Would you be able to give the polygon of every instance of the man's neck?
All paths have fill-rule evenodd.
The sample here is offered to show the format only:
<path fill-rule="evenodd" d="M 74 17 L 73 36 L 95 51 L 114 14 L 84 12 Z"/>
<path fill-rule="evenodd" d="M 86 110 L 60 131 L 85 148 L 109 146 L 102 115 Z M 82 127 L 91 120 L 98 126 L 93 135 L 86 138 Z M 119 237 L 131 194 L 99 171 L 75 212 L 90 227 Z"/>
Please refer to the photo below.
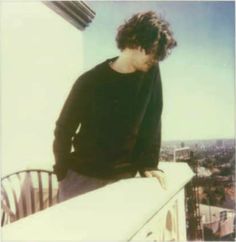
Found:
<path fill-rule="evenodd" d="M 110 64 L 111 68 L 116 71 L 122 73 L 132 73 L 136 71 L 135 67 L 132 64 L 132 50 L 124 50 L 116 60 Z"/>

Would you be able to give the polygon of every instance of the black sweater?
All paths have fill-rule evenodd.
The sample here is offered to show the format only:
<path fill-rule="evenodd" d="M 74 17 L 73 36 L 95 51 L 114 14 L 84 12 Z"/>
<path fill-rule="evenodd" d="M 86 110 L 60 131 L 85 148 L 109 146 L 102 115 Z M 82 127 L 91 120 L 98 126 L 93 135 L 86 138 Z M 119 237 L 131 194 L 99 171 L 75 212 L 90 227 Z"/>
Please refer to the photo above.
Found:
<path fill-rule="evenodd" d="M 158 163 L 161 139 L 162 88 L 159 67 L 157 64 L 147 72 L 137 72 L 126 74 L 119 73 L 115 71 L 109 66 L 109 62 L 116 58 L 112 58 L 102 63 L 80 76 L 73 86 L 56 123 L 55 136 L 53 147 L 56 163 L 53 167 L 59 181 L 65 176 L 68 168 L 75 170 L 82 174 L 95 177 L 106 178 L 111 178 L 120 173 L 130 171 L 143 171 L 157 168 Z M 72 152 L 72 145 L 74 149 Z"/>

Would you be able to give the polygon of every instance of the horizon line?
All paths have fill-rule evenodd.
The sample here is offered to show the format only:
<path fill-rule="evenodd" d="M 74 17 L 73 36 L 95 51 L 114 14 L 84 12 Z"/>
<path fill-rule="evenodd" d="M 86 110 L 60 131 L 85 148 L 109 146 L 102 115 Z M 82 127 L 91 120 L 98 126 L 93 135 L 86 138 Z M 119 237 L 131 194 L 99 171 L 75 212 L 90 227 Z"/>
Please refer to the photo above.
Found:
<path fill-rule="evenodd" d="M 166 139 L 164 140 L 163 138 L 162 142 L 168 142 L 173 141 L 171 142 L 176 141 L 205 141 L 220 140 L 235 140 L 235 137 L 230 137 L 232 138 L 201 138 L 185 139 Z"/>

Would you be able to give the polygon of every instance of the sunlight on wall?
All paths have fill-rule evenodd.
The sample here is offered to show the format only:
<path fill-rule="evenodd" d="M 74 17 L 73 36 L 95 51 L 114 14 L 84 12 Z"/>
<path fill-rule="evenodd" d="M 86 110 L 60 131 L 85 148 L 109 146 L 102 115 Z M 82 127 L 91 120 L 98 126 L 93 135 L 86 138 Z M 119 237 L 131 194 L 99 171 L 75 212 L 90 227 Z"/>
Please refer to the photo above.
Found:
<path fill-rule="evenodd" d="M 11 172 L 28 167 L 46 168 L 50 169 L 53 163 L 52 142 L 55 123 L 67 95 L 72 85 L 81 73 L 83 69 L 83 64 L 82 33 L 46 6 L 40 2 L 21 3 L 6 2 L 2 3 L 1 26 L 1 93 L 2 98 L 1 103 L 2 125 L 1 129 L 2 137 L 2 175 Z"/>

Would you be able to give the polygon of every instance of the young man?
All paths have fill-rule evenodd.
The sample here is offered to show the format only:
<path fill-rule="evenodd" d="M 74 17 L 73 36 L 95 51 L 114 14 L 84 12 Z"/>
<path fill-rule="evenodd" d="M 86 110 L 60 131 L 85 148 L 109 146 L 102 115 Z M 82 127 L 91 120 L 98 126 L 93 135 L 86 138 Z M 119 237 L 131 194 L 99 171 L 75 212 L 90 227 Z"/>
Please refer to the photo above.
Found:
<path fill-rule="evenodd" d="M 176 45 L 173 35 L 169 28 L 169 24 L 153 12 L 137 13 L 124 24 L 119 27 L 116 39 L 118 47 L 121 51 L 120 56 L 107 60 L 80 76 L 74 85 L 66 101 L 56 124 L 55 137 L 53 148 L 56 162 L 54 169 L 59 182 L 59 195 L 61 201 L 76 195 L 90 191 L 120 179 L 134 177 L 138 171 L 143 177 L 156 177 L 165 188 L 164 172 L 158 169 L 158 163 L 161 141 L 162 86 L 158 62 L 164 59 Z M 73 145 L 74 151 L 71 151 Z"/>

